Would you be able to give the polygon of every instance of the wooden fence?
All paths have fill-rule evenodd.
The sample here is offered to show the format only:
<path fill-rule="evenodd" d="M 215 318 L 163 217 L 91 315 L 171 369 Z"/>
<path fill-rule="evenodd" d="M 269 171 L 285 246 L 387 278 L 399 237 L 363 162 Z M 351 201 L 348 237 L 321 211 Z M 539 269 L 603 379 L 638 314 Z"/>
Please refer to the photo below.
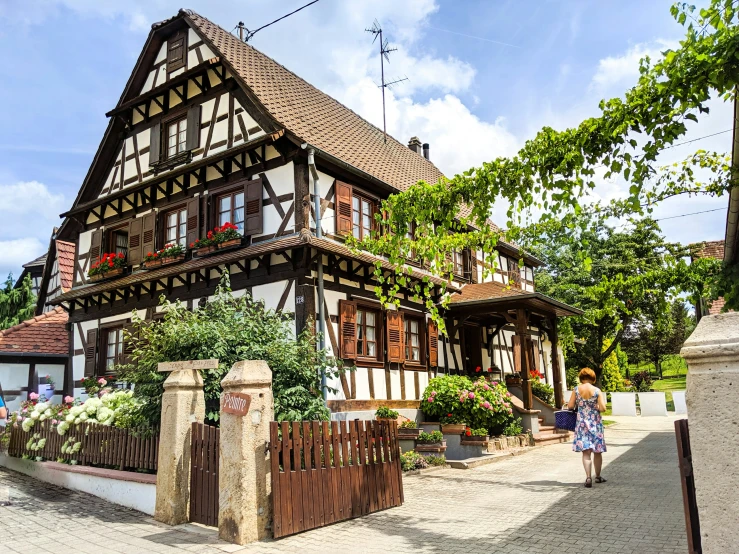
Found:
<path fill-rule="evenodd" d="M 191 454 L 190 518 L 191 521 L 210 526 L 218 526 L 219 502 L 219 483 L 218 478 L 220 429 L 203 423 L 193 422 L 192 427 Z"/>
<path fill-rule="evenodd" d="M 112 466 L 122 470 L 157 470 L 158 446 L 159 436 L 157 430 L 153 433 L 147 429 L 119 429 L 114 427 L 91 424 L 73 425 L 64 436 L 59 435 L 49 420 L 36 423 L 30 432 L 24 432 L 20 427 L 12 428 L 8 450 L 9 456 L 34 458 L 39 457 L 47 460 L 56 461 L 61 460 L 69 462 L 74 461 L 81 465 L 104 466 Z M 78 452 L 61 452 L 64 446 L 71 447 L 81 442 Z M 42 449 L 32 450 L 30 442 L 39 443 L 43 439 L 47 440 Z"/>
<path fill-rule="evenodd" d="M 684 510 L 689 554 L 700 554 L 702 550 L 699 519 L 692 463 L 688 419 L 682 419 L 675 422 L 678 457 L 681 479 L 684 504 Z"/>
<path fill-rule="evenodd" d="M 273 534 L 277 538 L 367 514 L 376 511 L 401 505 L 403 501 L 402 477 L 396 422 L 355 421 L 341 422 L 270 422 L 270 432 L 272 499 L 274 519 Z"/>

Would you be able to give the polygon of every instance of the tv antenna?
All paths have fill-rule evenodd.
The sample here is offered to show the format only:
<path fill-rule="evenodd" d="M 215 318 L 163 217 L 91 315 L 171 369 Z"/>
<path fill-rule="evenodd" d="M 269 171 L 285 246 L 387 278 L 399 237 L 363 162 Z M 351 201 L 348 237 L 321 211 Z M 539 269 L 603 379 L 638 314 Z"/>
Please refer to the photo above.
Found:
<path fill-rule="evenodd" d="M 409 80 L 406 77 L 389 82 L 385 82 L 384 71 L 384 62 L 386 59 L 389 63 L 389 53 L 397 50 L 397 48 L 390 48 L 387 39 L 383 39 L 383 31 L 378 21 L 375 19 L 372 28 L 364 30 L 374 35 L 373 44 L 379 38 L 382 82 L 379 86 L 382 90 L 383 114 L 383 123 L 384 141 L 387 142 L 386 119 L 385 89 L 403 81 Z"/>

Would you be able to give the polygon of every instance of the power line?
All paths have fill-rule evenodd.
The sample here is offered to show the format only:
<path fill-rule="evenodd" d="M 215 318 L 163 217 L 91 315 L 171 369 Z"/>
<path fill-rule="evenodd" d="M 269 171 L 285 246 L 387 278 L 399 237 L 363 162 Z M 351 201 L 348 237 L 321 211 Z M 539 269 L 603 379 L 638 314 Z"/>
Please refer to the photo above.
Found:
<path fill-rule="evenodd" d="M 243 22 L 239 22 L 237 26 L 239 30 L 239 37 L 244 42 L 248 42 L 257 32 L 278 22 L 310 6 L 318 2 L 320 0 L 312 0 L 312 1 L 297 9 L 279 18 L 252 31 L 245 27 Z"/>
<path fill-rule="evenodd" d="M 732 129 L 729 129 L 700 137 L 680 143 L 677 143 L 663 148 L 663 150 L 668 149 L 687 144 L 695 142 L 703 139 L 708 138 L 729 132 L 734 130 Z"/>
<path fill-rule="evenodd" d="M 719 208 L 689 213 L 671 216 L 655 219 L 655 221 L 661 221 L 665 220 L 679 218 L 694 215 L 706 213 L 727 210 L 726 206 L 725 207 Z"/>

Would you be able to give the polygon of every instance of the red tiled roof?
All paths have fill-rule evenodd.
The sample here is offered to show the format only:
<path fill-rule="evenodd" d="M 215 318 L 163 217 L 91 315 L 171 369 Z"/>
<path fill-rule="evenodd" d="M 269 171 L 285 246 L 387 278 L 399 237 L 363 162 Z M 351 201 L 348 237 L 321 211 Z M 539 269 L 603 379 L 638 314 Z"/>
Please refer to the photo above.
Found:
<path fill-rule="evenodd" d="M 725 304 L 725 301 L 723 297 L 720 297 L 710 303 L 710 307 L 708 310 L 708 315 L 713 315 L 720 314 Z"/>
<path fill-rule="evenodd" d="M 70 289 L 71 289 L 73 284 L 74 270 L 75 247 L 74 243 L 56 240 L 56 247 L 60 281 L 63 293 Z"/>
<path fill-rule="evenodd" d="M 690 245 L 692 258 L 694 259 L 703 258 L 708 258 L 723 259 L 724 255 L 724 240 L 719 240 L 715 241 L 705 241 L 701 243 L 697 243 Z"/>
<path fill-rule="evenodd" d="M 513 297 L 531 293 L 519 289 L 510 287 L 497 282 L 491 281 L 489 282 L 474 284 L 467 284 L 463 286 L 461 293 L 453 295 L 450 300 L 452 304 L 456 303 L 492 299 L 490 298 Z"/>
<path fill-rule="evenodd" d="M 49 354 L 56 354 L 62 356 L 67 356 L 69 352 L 69 334 L 65 328 L 68 318 L 67 313 L 59 307 L 0 332 L 0 353 Z"/>

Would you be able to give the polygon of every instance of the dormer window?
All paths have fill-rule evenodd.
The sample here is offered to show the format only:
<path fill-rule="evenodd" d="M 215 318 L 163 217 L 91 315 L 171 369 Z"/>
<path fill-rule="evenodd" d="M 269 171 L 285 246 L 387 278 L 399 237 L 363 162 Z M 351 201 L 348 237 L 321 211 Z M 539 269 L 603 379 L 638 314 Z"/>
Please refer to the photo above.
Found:
<path fill-rule="evenodd" d="M 171 158 L 187 150 L 187 117 L 183 117 L 179 119 L 168 123 L 166 128 L 167 146 L 166 157 Z"/>
<path fill-rule="evenodd" d="M 176 32 L 167 42 L 167 72 L 172 72 L 185 66 L 186 65 L 187 39 L 187 30 Z"/>

